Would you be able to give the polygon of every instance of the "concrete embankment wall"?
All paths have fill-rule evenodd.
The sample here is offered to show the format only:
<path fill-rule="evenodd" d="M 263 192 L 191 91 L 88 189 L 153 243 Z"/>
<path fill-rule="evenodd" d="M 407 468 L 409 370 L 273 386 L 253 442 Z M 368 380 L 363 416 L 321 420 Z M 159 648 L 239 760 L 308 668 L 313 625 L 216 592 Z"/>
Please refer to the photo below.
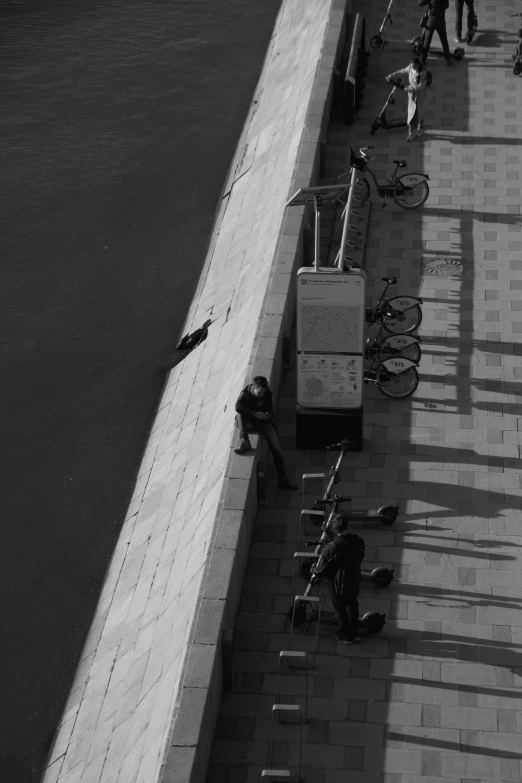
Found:
<path fill-rule="evenodd" d="M 45 783 L 135 783 L 203 781 L 221 692 L 221 633 L 234 625 L 248 549 L 251 523 L 256 513 L 256 456 L 238 458 L 231 449 L 235 442 L 234 401 L 251 374 L 267 374 L 276 391 L 282 367 L 282 335 L 290 329 L 294 308 L 293 279 L 302 258 L 303 208 L 285 210 L 285 202 L 294 191 L 319 179 L 320 142 L 328 123 L 334 69 L 343 45 L 346 0 L 284 0 L 263 71 L 222 200 L 205 268 L 185 331 L 198 327 L 208 318 L 214 318 L 207 340 L 170 373 L 140 470 L 134 495 L 115 551 L 44 776 Z"/>

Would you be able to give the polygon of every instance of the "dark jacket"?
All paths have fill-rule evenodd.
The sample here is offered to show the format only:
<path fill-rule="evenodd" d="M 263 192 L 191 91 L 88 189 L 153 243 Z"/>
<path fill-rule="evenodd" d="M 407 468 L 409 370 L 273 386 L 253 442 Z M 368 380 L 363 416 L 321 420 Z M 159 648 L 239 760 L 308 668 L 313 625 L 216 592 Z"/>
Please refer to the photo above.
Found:
<path fill-rule="evenodd" d="M 449 6 L 449 0 L 418 0 L 418 6 L 424 6 L 429 5 L 429 16 L 427 25 L 430 29 L 441 23 L 445 23 L 445 13 Z"/>
<path fill-rule="evenodd" d="M 359 536 L 352 534 L 337 535 L 332 541 L 324 547 L 313 573 L 319 579 L 323 577 L 334 581 L 336 590 L 340 595 L 346 592 L 358 592 L 361 576 L 361 564 L 365 554 L 364 542 Z"/>
<path fill-rule="evenodd" d="M 268 388 L 262 397 L 257 397 L 253 394 L 252 389 L 254 384 L 249 384 L 240 394 L 236 402 L 235 408 L 236 412 L 247 419 L 252 419 L 255 412 L 269 413 L 273 418 L 272 393 Z"/>

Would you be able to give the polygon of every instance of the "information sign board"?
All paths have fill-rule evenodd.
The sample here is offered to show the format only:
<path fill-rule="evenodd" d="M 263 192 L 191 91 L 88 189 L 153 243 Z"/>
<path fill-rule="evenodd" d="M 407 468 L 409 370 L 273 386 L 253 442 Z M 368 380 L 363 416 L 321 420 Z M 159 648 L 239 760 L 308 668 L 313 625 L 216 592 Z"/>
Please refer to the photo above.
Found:
<path fill-rule="evenodd" d="M 326 409 L 354 409 L 362 406 L 365 308 L 365 273 L 361 270 L 345 272 L 338 269 L 322 269 L 315 272 L 313 267 L 303 267 L 297 273 L 297 404 L 305 408 Z"/>

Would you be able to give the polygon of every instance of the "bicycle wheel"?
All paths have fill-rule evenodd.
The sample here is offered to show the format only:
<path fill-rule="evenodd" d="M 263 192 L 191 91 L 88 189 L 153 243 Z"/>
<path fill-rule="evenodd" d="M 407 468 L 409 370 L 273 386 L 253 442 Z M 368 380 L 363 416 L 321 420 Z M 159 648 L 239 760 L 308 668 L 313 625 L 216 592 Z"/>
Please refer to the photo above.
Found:
<path fill-rule="evenodd" d="M 384 41 L 380 35 L 376 35 L 371 38 L 370 42 L 370 46 L 374 49 L 379 49 Z"/>
<path fill-rule="evenodd" d="M 385 368 L 381 367 L 378 372 L 378 378 L 377 387 L 382 394 L 392 399 L 404 399 L 412 395 L 418 387 L 419 381 L 419 377 L 416 369 L 412 367 L 399 374 L 394 374 L 387 372 Z"/>
<path fill-rule="evenodd" d="M 366 178 L 359 178 L 356 187 L 356 195 L 359 201 L 357 202 L 362 206 L 369 199 L 370 193 L 370 185 Z M 343 184 L 347 182 L 351 176 L 351 172 L 345 172 L 335 180 L 334 184 Z M 342 205 L 346 205 L 349 195 L 349 190 L 347 190 L 345 194 L 336 198 Z"/>
<path fill-rule="evenodd" d="M 396 184 L 400 184 L 403 188 L 400 192 L 394 191 L 392 194 L 394 201 L 400 206 L 405 209 L 415 209 L 423 205 L 429 196 L 429 185 L 425 179 L 420 179 L 415 183 L 415 176 L 424 176 L 413 173 L 398 178 Z"/>
<path fill-rule="evenodd" d="M 410 333 L 416 330 L 422 321 L 423 314 L 420 305 L 416 304 L 406 310 L 401 311 L 398 301 L 404 297 L 394 297 L 387 301 L 387 305 L 393 310 L 393 315 L 387 318 L 383 313 L 383 325 L 386 331 L 393 333 Z"/>
<path fill-rule="evenodd" d="M 420 347 L 417 343 L 413 344 L 401 349 L 395 349 L 385 343 L 384 342 L 381 348 L 380 355 L 381 360 L 385 360 L 389 358 L 400 357 L 405 357 L 417 363 L 420 361 L 422 354 Z"/>

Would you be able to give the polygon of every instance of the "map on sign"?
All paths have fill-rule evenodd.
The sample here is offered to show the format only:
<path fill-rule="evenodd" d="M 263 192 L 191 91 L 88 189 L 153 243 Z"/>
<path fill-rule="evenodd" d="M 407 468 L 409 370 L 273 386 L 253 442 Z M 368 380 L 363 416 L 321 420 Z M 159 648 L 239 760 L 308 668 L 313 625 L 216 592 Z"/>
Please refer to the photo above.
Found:
<path fill-rule="evenodd" d="M 311 304 L 303 303 L 301 311 L 302 339 L 301 350 L 306 352 L 329 353 L 348 353 L 360 350 L 360 306 L 343 304 L 338 305 L 326 304 Z"/>
<path fill-rule="evenodd" d="M 362 380 L 362 357 L 344 357 L 334 358 L 330 356 L 302 355 L 299 358 L 299 376 L 301 380 L 303 401 L 312 407 L 343 407 L 357 401 L 360 391 Z"/>

